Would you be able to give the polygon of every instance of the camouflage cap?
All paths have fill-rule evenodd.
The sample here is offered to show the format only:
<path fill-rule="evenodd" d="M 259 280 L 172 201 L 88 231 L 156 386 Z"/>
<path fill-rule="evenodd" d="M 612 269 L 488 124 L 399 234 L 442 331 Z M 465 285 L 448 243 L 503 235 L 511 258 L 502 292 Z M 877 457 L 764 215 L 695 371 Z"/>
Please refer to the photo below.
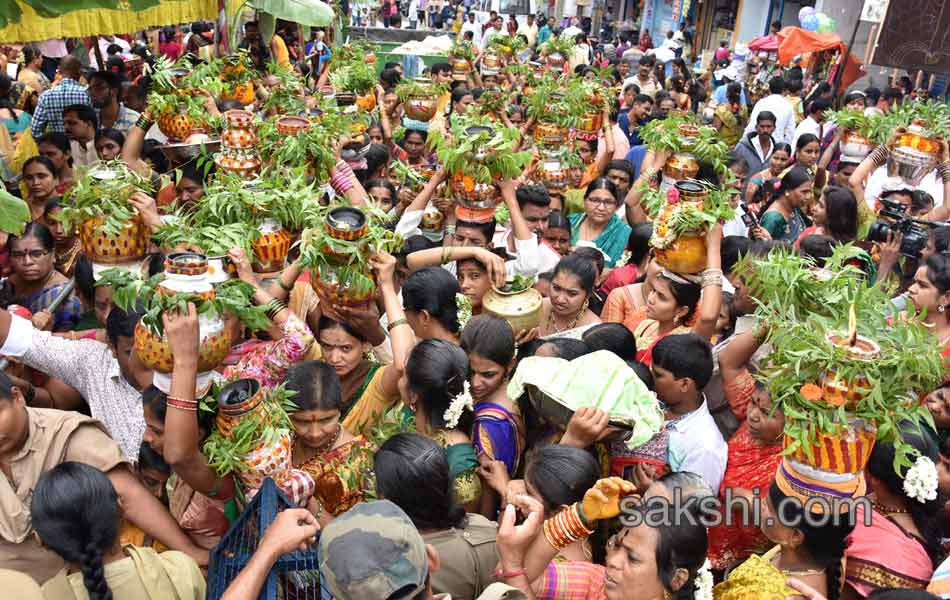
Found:
<path fill-rule="evenodd" d="M 424 542 L 420 534 L 404 511 L 390 501 L 382 500 L 357 505 L 335 519 L 321 532 L 319 544 L 321 578 L 335 599 L 381 600 L 413 597 L 425 588 L 428 571 L 428 559 Z"/>

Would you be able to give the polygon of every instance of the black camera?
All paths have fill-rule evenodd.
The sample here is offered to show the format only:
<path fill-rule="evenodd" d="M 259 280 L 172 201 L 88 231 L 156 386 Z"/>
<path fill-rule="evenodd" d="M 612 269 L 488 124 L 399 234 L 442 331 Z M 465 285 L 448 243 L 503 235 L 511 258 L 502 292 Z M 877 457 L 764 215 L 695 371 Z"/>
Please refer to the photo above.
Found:
<path fill-rule="evenodd" d="M 899 253 L 905 256 L 918 259 L 926 246 L 931 230 L 944 224 L 915 218 L 908 214 L 906 205 L 892 200 L 881 198 L 882 207 L 878 215 L 880 219 L 871 225 L 867 238 L 870 242 L 887 243 L 889 235 L 903 234 Z"/>

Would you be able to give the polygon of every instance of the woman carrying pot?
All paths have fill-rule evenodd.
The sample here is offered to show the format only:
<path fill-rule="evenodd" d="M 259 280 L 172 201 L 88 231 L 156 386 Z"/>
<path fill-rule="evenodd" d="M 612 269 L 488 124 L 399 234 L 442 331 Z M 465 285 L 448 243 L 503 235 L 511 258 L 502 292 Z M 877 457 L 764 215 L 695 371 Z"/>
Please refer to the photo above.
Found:
<path fill-rule="evenodd" d="M 381 328 L 378 314 L 371 306 L 368 311 L 352 307 L 335 307 L 332 311 L 327 309 L 320 321 L 317 340 L 323 353 L 323 360 L 333 369 L 340 381 L 343 401 L 340 417 L 343 429 L 355 435 L 364 434 L 374 428 L 383 416 L 399 399 L 399 382 L 407 356 L 414 342 L 409 320 L 401 305 L 395 287 L 394 276 L 396 258 L 381 252 L 370 259 L 376 273 L 379 290 L 388 321 L 387 327 L 392 347 L 392 364 L 383 365 L 364 359 L 364 355 L 385 341 L 386 335 Z M 330 314 L 340 318 L 331 318 Z"/>
<path fill-rule="evenodd" d="M 630 233 L 630 226 L 623 222 L 616 214 L 620 202 L 615 184 L 605 177 L 598 177 L 587 186 L 584 196 L 584 212 L 569 216 L 572 227 L 572 245 L 593 245 L 603 251 L 608 258 L 607 267 L 613 268 L 624 253 Z"/>
<path fill-rule="evenodd" d="M 804 209 L 813 199 L 813 181 L 809 172 L 801 166 L 795 166 L 788 170 L 781 179 L 773 180 L 766 184 L 774 190 L 769 201 L 765 206 L 760 221 L 761 228 L 772 240 L 794 242 L 809 225 Z"/>
<path fill-rule="evenodd" d="M 312 475 L 315 485 L 314 498 L 309 508 L 322 523 L 372 496 L 372 483 L 364 476 L 372 468 L 372 458 L 375 448 L 365 437 L 351 433 L 341 424 L 344 402 L 340 381 L 332 367 L 324 362 L 314 360 L 296 364 L 288 370 L 286 380 L 288 390 L 296 393 L 293 400 L 297 408 L 290 416 L 294 429 L 293 466 Z"/>
<path fill-rule="evenodd" d="M 699 276 L 674 273 L 664 269 L 658 274 L 648 298 L 646 308 L 646 317 L 634 330 L 638 350 L 638 360 L 649 366 L 652 362 L 652 350 L 657 341 L 670 334 L 694 333 L 706 341 L 715 333 L 722 303 L 722 271 L 720 267 L 720 246 L 722 235 L 722 226 L 718 224 L 710 228 L 706 235 L 707 267 Z"/>
<path fill-rule="evenodd" d="M 543 338 L 564 337 L 579 339 L 587 329 L 601 321 L 588 307 L 590 297 L 593 292 L 597 274 L 596 266 L 588 259 L 575 255 L 570 255 L 563 258 L 554 269 L 549 296 L 542 301 L 540 324 L 538 330 L 538 335 Z"/>

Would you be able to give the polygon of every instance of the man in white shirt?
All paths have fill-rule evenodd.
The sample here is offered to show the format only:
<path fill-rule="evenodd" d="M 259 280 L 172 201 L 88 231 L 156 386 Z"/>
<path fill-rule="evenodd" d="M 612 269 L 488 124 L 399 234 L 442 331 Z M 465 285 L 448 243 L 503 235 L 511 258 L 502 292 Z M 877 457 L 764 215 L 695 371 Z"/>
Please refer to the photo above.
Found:
<path fill-rule="evenodd" d="M 765 111 L 771 112 L 776 117 L 775 130 L 773 136 L 776 142 L 793 143 L 795 139 L 795 120 L 793 108 L 784 97 L 785 81 L 780 77 L 773 77 L 769 82 L 770 94 L 756 103 L 745 130 L 746 134 L 753 132 L 756 127 L 756 119 L 759 113 Z"/>
<path fill-rule="evenodd" d="M 476 22 L 476 15 L 474 11 L 470 11 L 467 16 L 467 20 L 462 24 L 460 33 L 463 37 L 466 32 L 472 32 L 472 42 L 474 46 L 481 47 L 481 31 L 482 29 L 480 24 Z"/>
<path fill-rule="evenodd" d="M 529 46 L 533 47 L 535 46 L 538 34 L 538 28 L 535 22 L 535 15 L 529 13 L 526 18 L 526 23 L 521 25 L 517 30 L 517 34 L 523 35 L 527 38 Z"/>
<path fill-rule="evenodd" d="M 641 93 L 654 99 L 657 92 L 662 90 L 662 86 L 657 80 L 653 73 L 653 70 L 656 64 L 656 58 L 651 55 L 643 55 L 639 61 L 636 75 L 626 78 L 623 83 L 622 89 L 626 89 L 628 85 L 632 83 L 637 85 Z"/>
<path fill-rule="evenodd" d="M 578 25 L 579 21 L 577 17 L 571 17 L 570 25 L 563 30 L 561 34 L 562 36 L 571 37 L 575 37 L 579 34 L 584 32 Z"/>
<path fill-rule="evenodd" d="M 538 242 L 538 272 L 547 272 L 555 267 L 561 256 L 549 246 L 541 241 L 547 228 L 548 218 L 551 212 L 551 201 L 549 191 L 542 186 L 527 184 L 518 188 L 516 192 L 516 199 L 520 214 L 530 232 Z M 514 233 L 516 216 L 512 215 L 507 229 L 498 225 L 491 244 L 496 248 L 503 248 L 510 257 L 518 257 L 518 251 L 519 241 Z"/>
<path fill-rule="evenodd" d="M 98 128 L 98 119 L 93 108 L 84 104 L 75 104 L 65 108 L 63 112 L 63 123 L 71 143 L 71 154 L 74 166 L 85 167 L 97 162 L 98 158 L 94 144 L 96 132 Z"/>
<path fill-rule="evenodd" d="M 701 475 L 713 489 L 719 489 L 725 470 L 728 452 L 726 443 L 708 408 L 705 397 L 701 390 L 708 384 L 713 372 L 713 360 L 711 346 L 694 333 L 675 335 L 668 335 L 655 343 L 652 352 L 652 370 L 655 391 L 658 397 L 666 406 L 665 412 L 670 432 L 668 447 L 668 463 L 673 472 L 687 471 Z"/>
<path fill-rule="evenodd" d="M 811 134 L 816 136 L 821 143 L 826 133 L 834 127 L 825 121 L 824 113 L 831 108 L 831 101 L 820 97 L 812 101 L 807 108 L 807 112 L 808 116 L 796 127 L 793 148 L 793 152 L 797 153 L 798 149 L 799 138 L 805 134 Z"/>

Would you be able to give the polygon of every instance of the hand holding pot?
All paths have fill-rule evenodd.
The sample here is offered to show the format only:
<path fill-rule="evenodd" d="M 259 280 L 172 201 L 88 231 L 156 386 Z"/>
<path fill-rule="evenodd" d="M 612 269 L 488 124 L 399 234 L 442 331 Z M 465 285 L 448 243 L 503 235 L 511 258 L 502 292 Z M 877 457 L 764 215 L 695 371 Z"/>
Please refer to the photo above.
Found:
<path fill-rule="evenodd" d="M 478 248 L 474 257 L 485 266 L 490 279 L 495 287 L 500 287 L 504 286 L 506 279 L 505 261 L 499 256 L 483 248 Z"/>
<path fill-rule="evenodd" d="M 238 276 L 241 281 L 245 282 L 257 287 L 258 283 L 255 277 L 250 261 L 245 252 L 242 248 L 236 247 L 228 251 L 228 255 L 235 267 Z"/>
<path fill-rule="evenodd" d="M 197 311 L 195 304 L 188 302 L 186 312 L 182 313 L 175 311 L 165 311 L 162 316 L 166 338 L 175 362 L 196 367 L 198 362 L 199 336 L 199 325 Z"/>
<path fill-rule="evenodd" d="M 129 204 L 138 210 L 139 215 L 146 226 L 150 228 L 156 228 L 162 225 L 161 217 L 159 215 L 155 199 L 142 191 L 136 191 L 128 199 Z"/>
<path fill-rule="evenodd" d="M 394 287 L 394 274 L 396 263 L 396 259 L 390 254 L 384 251 L 380 251 L 369 257 L 369 262 L 371 267 L 376 273 L 378 285 L 382 288 L 384 286 Z"/>

